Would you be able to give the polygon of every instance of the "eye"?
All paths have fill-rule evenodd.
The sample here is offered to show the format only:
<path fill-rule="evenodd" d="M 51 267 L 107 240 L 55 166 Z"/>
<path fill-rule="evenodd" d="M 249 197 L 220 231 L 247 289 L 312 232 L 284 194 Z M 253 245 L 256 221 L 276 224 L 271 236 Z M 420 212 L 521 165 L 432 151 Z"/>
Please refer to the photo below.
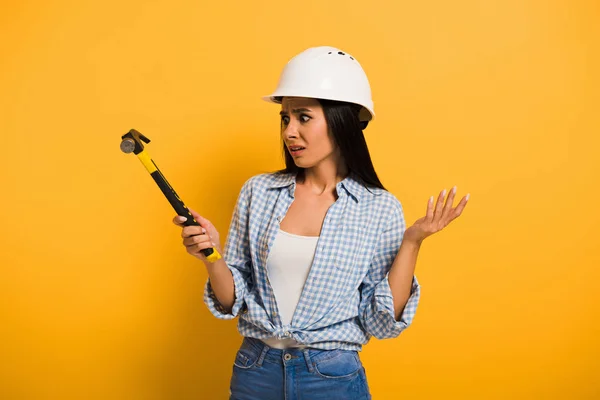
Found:
<path fill-rule="evenodd" d="M 311 119 L 313 119 L 311 117 L 305 114 L 300 114 L 299 118 L 301 123 L 306 123 Z M 281 118 L 281 123 L 284 125 L 288 125 L 290 121 L 290 117 L 287 115 L 282 115 Z"/>

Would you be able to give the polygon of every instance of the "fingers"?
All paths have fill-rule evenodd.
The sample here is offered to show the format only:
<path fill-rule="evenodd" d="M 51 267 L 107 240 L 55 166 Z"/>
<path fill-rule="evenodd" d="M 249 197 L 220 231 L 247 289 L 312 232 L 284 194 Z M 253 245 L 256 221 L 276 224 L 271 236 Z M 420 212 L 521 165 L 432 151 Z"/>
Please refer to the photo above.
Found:
<path fill-rule="evenodd" d="M 208 231 L 204 228 L 200 226 L 196 225 L 191 225 L 193 226 L 183 226 L 182 232 L 181 233 L 181 237 L 184 238 L 203 234 L 207 232 Z"/>
<path fill-rule="evenodd" d="M 188 253 L 205 261 L 205 257 L 200 251 L 211 248 L 218 248 L 215 242 L 219 241 L 219 237 L 218 233 L 210 221 L 200 215 L 192 209 L 188 208 L 189 211 L 192 216 L 200 225 L 185 226 L 186 217 L 177 215 L 171 220 L 177 226 L 182 228 L 181 234 L 183 245 L 185 246 Z"/>
<path fill-rule="evenodd" d="M 205 227 L 209 227 L 213 224 L 207 219 L 203 217 L 194 210 L 190 208 L 187 208 L 190 213 L 195 220 L 202 226 Z M 182 216 L 175 216 L 172 221 L 176 226 L 182 227 L 184 226 L 184 222 L 188 219 L 186 217 Z"/>
<path fill-rule="evenodd" d="M 453 220 L 462 214 L 462 212 L 466 205 L 469 199 L 470 194 L 467 194 L 467 195 L 463 197 L 457 206 L 457 207 L 452 210 L 450 214 L 450 220 L 449 222 Z"/>
<path fill-rule="evenodd" d="M 444 189 L 438 196 L 433 218 L 434 222 L 439 220 L 442 214 L 444 198 L 446 194 L 446 189 Z"/>
<path fill-rule="evenodd" d="M 187 218 L 182 216 L 181 216 L 178 215 L 173 218 L 172 222 L 179 227 L 184 227 L 183 223 L 187 220 Z"/>
<path fill-rule="evenodd" d="M 216 247 L 216 245 L 209 234 L 204 230 L 204 232 L 199 234 L 195 234 L 190 236 L 185 236 L 182 241 L 188 253 L 195 256 L 201 256 L 201 251 L 205 249 Z M 199 228 L 196 226 L 191 226 L 183 229 L 192 228 Z"/>
<path fill-rule="evenodd" d="M 182 241 L 183 245 L 187 247 L 195 245 L 205 243 L 203 242 L 208 242 L 212 243 L 212 239 L 211 238 L 208 234 L 204 233 L 200 234 L 184 237 Z"/>
<path fill-rule="evenodd" d="M 176 215 L 172 220 L 172 222 L 176 225 L 180 227 L 184 227 L 185 226 L 184 224 L 187 220 L 187 218 L 188 217 Z M 196 217 L 193 218 L 197 221 Z"/>
<path fill-rule="evenodd" d="M 447 199 L 444 207 L 442 213 L 441 217 L 442 221 L 445 221 L 448 217 L 452 209 L 452 207 L 457 188 L 455 185 L 450 192 L 450 193 Z"/>
<path fill-rule="evenodd" d="M 186 239 L 189 240 L 201 240 L 201 241 L 197 243 L 193 243 L 185 245 L 186 249 L 187 252 L 193 255 L 199 255 L 199 254 L 202 250 L 215 247 L 215 246 L 207 237 L 207 235 L 200 235 L 202 236 L 198 236 L 191 238 Z M 204 239 L 198 239 L 196 238 L 201 237 L 206 238 Z"/>
<path fill-rule="evenodd" d="M 427 222 L 431 222 L 433 219 L 433 214 L 434 210 L 433 205 L 433 197 L 432 195 L 429 199 L 426 212 L 426 218 L 425 218 Z"/>

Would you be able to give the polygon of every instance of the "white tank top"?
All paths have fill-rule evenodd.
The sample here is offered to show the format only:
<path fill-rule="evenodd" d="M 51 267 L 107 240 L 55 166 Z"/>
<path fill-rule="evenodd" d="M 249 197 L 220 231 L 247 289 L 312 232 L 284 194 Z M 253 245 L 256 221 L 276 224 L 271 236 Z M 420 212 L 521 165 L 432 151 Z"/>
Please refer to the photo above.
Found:
<path fill-rule="evenodd" d="M 313 261 L 319 236 L 302 236 L 288 233 L 280 229 L 277 233 L 266 263 L 269 281 L 273 289 L 283 326 L 289 326 L 299 300 Z M 303 347 L 294 340 L 290 338 L 281 339 L 273 337 L 262 341 L 273 348 Z"/>

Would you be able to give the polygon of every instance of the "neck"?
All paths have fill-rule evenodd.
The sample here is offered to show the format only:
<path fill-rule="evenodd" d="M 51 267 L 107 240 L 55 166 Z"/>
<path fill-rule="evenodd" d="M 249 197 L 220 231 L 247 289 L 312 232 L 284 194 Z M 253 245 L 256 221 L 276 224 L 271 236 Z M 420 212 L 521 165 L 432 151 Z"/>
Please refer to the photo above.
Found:
<path fill-rule="evenodd" d="M 324 165 L 320 165 L 311 168 L 305 169 L 301 183 L 315 194 L 320 195 L 326 193 L 336 193 L 336 184 L 345 179 L 348 174 L 347 168 L 336 168 L 328 167 Z"/>

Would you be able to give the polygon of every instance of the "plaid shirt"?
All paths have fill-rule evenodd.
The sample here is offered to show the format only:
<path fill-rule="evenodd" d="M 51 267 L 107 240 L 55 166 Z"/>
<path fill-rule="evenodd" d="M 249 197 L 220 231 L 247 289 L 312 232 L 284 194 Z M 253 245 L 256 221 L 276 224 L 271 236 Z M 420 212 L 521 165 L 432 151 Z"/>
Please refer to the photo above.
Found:
<path fill-rule="evenodd" d="M 310 347 L 321 349 L 340 349 L 360 351 L 373 335 L 380 339 L 397 337 L 413 321 L 420 295 L 420 286 L 414 275 L 410 297 L 399 320 L 395 321 L 393 299 L 388 279 L 388 273 L 397 254 L 406 228 L 401 204 L 390 192 L 377 188 L 367 189 L 351 175 L 336 185 L 338 199 L 327 211 L 311 268 L 290 325 L 282 324 L 273 290 L 268 279 L 266 262 L 281 222 L 294 199 L 296 183 L 295 174 L 270 173 L 253 176 L 245 182 L 237 200 L 223 253 L 224 259 L 233 276 L 235 287 L 235 301 L 230 314 L 226 312 L 216 298 L 208 279 L 205 286 L 204 301 L 214 316 L 223 319 L 232 319 L 239 315 L 238 328 L 241 335 L 261 339 L 270 337 L 291 338 Z"/>

